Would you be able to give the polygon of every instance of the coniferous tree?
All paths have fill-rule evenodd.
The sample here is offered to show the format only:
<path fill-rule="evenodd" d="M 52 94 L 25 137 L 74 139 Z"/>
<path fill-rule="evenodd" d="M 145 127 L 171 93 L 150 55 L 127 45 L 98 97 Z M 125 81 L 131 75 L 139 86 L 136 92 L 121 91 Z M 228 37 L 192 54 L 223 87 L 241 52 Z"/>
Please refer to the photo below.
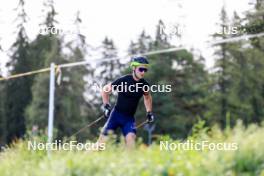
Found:
<path fill-rule="evenodd" d="M 213 93 L 210 100 L 214 106 L 211 107 L 212 112 L 210 115 L 211 117 L 215 117 L 210 119 L 212 122 L 216 122 L 220 123 L 223 128 L 226 124 L 226 119 L 229 112 L 230 102 L 228 98 L 230 92 L 231 82 L 232 81 L 230 76 L 231 68 L 232 63 L 230 54 L 228 50 L 230 44 L 226 43 L 215 44 L 216 49 L 215 53 L 216 59 L 214 70 L 215 68 L 215 70 L 213 78 L 213 82 L 215 82 L 212 87 L 212 91 Z M 220 31 L 217 33 L 213 34 L 214 39 L 226 39 L 230 37 L 230 30 L 229 32 L 230 27 L 229 20 L 224 6 L 221 11 L 220 18 Z"/>
<path fill-rule="evenodd" d="M 100 51 L 101 55 L 101 59 L 106 59 L 103 61 L 97 62 L 96 64 L 95 74 L 93 79 L 96 84 L 100 87 L 109 83 L 121 76 L 122 71 L 124 67 L 122 63 L 121 64 L 120 59 L 118 56 L 117 49 L 113 41 L 107 37 L 106 36 L 102 43 L 102 46 Z M 94 99 L 94 103 L 98 105 L 102 105 L 101 94 L 97 91 L 96 95 L 99 95 Z M 114 103 L 114 99 L 115 99 L 112 95 L 110 100 L 113 105 Z"/>
<path fill-rule="evenodd" d="M 44 130 L 47 126 L 48 109 L 49 85 L 49 73 L 43 73 L 35 76 L 34 82 L 32 88 L 32 92 L 33 98 L 31 104 L 27 108 L 26 112 L 28 128 L 29 130 L 35 125 Z M 36 60 L 35 64 L 39 67 L 49 67 L 52 62 L 59 64 L 63 63 L 62 46 L 62 39 L 57 32 L 54 34 L 50 33 L 45 34 L 39 34 L 35 40 L 31 44 L 32 55 L 30 56 L 33 57 L 38 58 L 39 62 Z M 55 27 L 56 23 L 55 16 L 58 14 L 55 10 L 54 5 L 52 0 L 48 0 L 48 1 L 44 3 L 45 8 L 48 9 L 44 23 L 42 25 L 47 29 L 51 27 Z M 55 101 L 55 112 L 58 112 L 57 107 L 57 101 Z"/>
<path fill-rule="evenodd" d="M 88 102 L 85 98 L 85 86 L 86 82 L 84 77 L 90 77 L 93 73 L 92 69 L 91 64 L 82 65 L 82 66 L 66 68 L 62 70 L 62 84 L 58 88 L 57 94 L 58 100 L 61 102 L 60 105 L 63 109 L 64 113 L 60 120 L 57 121 L 58 126 L 62 127 L 60 130 L 61 134 L 59 136 L 71 135 L 72 134 L 87 124 L 95 119 L 97 115 L 96 110 L 92 103 Z M 74 22 L 76 29 L 76 38 L 66 44 L 67 47 L 71 52 L 65 56 L 67 62 L 77 62 L 84 61 L 87 54 L 87 49 L 86 38 L 81 32 L 80 26 L 82 21 L 80 17 L 80 13 L 78 11 Z M 91 138 L 92 132 L 90 128 L 78 135 L 78 138 L 83 140 L 90 136 Z"/>
<path fill-rule="evenodd" d="M 6 128 L 6 120 L 7 120 L 5 116 L 5 105 L 4 107 L 5 101 L 5 85 L 6 85 L 4 81 L 1 81 L 0 84 L 0 148 L 2 145 L 3 147 L 5 143 L 6 144 L 7 129 Z M 1 70 L 0 68 L 0 77 L 2 77 Z"/>
<path fill-rule="evenodd" d="M 84 93 L 85 83 L 84 78 L 89 72 L 86 66 L 78 66 L 78 68 L 74 67 L 63 68 L 57 73 L 61 73 L 61 76 L 57 75 L 57 79 L 61 78 L 61 85 L 56 85 L 55 100 L 55 113 L 54 126 L 57 130 L 57 134 L 54 136 L 60 139 L 65 136 L 70 136 L 80 128 L 89 122 L 96 115 L 92 105 L 85 100 Z M 81 20 L 78 13 L 75 21 L 77 38 L 68 42 L 64 45 L 63 35 L 57 34 L 48 34 L 43 37 L 50 37 L 46 40 L 51 44 L 50 50 L 44 50 L 45 55 L 44 60 L 44 66 L 48 67 L 52 61 L 58 64 L 76 62 L 84 60 L 86 52 L 86 44 L 85 37 L 80 32 L 79 26 L 81 22 Z M 49 83 L 49 74 L 42 74 L 37 76 L 37 77 L 32 88 L 33 94 L 33 100 L 29 107 L 27 108 L 28 122 L 31 126 L 35 125 L 44 130 L 47 126 L 48 107 Z M 57 15 L 54 9 L 48 13 L 45 25 L 54 25 L 56 21 L 53 15 Z M 82 139 L 92 132 L 87 131 L 79 135 L 78 134 L 78 139 Z M 67 48 L 69 52 L 63 53 L 62 48 Z"/>
<path fill-rule="evenodd" d="M 263 108 L 264 102 L 264 98 L 263 94 L 264 86 L 263 78 L 264 72 L 263 73 L 264 67 L 264 60 L 262 59 L 264 55 L 264 40 L 263 35 L 262 37 L 258 37 L 250 39 L 250 45 L 252 46 L 251 48 L 247 48 L 247 51 L 245 52 L 247 56 L 250 60 L 250 64 L 249 66 L 250 70 L 249 74 L 251 82 L 250 84 L 251 86 L 251 92 L 252 96 L 250 100 L 253 113 L 252 117 L 251 118 L 251 122 L 256 122 L 260 123 L 263 119 L 264 112 L 262 106 Z M 254 11 L 252 12 L 247 13 L 246 23 L 244 27 L 247 34 L 254 34 L 263 33 L 264 31 L 264 2 L 259 0 L 256 0 L 255 7 Z"/>
<path fill-rule="evenodd" d="M 24 115 L 25 107 L 30 103 L 32 95 L 30 90 L 32 83 L 33 77 L 22 77 L 17 79 L 6 82 L 5 91 L 5 106 L 6 130 L 8 131 L 7 136 L 7 142 L 11 142 L 13 139 L 22 137 L 25 133 L 26 126 L 25 125 L 25 117 Z M 10 50 L 10 55 L 11 59 L 7 64 L 10 74 L 14 74 L 26 72 L 34 68 L 32 66 L 32 61 L 29 55 L 29 43 L 25 28 L 25 24 L 27 21 L 27 15 L 24 8 L 25 3 L 24 0 L 19 0 L 18 7 L 17 5 L 16 11 L 19 13 L 16 20 L 18 23 L 17 27 L 18 31 L 16 40 L 12 46 Z"/>

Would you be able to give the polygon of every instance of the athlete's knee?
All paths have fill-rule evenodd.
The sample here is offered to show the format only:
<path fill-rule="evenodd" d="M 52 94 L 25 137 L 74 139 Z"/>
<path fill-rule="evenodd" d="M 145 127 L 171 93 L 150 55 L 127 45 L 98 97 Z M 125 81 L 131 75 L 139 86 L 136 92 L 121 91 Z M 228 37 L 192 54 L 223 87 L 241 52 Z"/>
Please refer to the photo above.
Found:
<path fill-rule="evenodd" d="M 133 149 L 134 149 L 135 145 L 135 140 L 136 136 L 135 133 L 131 133 L 131 132 L 127 134 L 125 138 L 126 140 L 126 145 L 127 149 L 130 149 L 128 150 Z"/>
<path fill-rule="evenodd" d="M 127 134 L 126 137 L 125 137 L 127 142 L 134 142 L 135 138 L 136 138 L 136 134 L 131 132 Z"/>

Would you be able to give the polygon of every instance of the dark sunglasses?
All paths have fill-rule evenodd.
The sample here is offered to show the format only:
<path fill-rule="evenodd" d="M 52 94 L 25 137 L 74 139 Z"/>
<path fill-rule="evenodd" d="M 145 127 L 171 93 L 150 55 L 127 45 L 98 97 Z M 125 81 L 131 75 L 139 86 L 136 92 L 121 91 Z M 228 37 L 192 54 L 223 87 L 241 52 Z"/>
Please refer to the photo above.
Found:
<path fill-rule="evenodd" d="M 149 69 L 145 68 L 140 67 L 138 68 L 139 72 L 147 72 L 148 70 Z"/>

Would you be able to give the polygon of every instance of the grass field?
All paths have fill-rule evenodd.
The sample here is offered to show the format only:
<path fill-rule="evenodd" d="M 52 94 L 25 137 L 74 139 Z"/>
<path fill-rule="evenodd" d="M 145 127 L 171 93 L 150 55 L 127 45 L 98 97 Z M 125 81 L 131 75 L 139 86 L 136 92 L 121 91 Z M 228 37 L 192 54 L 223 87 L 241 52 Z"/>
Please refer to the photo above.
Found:
<path fill-rule="evenodd" d="M 18 141 L 4 151 L 0 153 L 0 175 L 7 176 L 63 176 L 102 176 L 135 176 L 139 175 L 146 176 L 164 175 L 195 176 L 220 176 L 224 175 L 231 176 L 254 176 L 259 175 L 264 176 L 264 139 L 263 141 L 264 130 L 263 126 L 252 125 L 246 128 L 238 123 L 235 128 L 222 131 L 216 126 L 209 130 L 199 129 L 188 139 L 197 142 L 208 141 L 211 143 L 237 143 L 237 150 L 224 151 L 207 149 L 203 150 L 166 150 L 160 146 L 160 142 L 158 139 L 150 148 L 139 142 L 135 150 L 131 151 L 125 150 L 123 144 L 108 144 L 105 151 L 96 152 L 78 151 L 53 151 L 49 158 L 45 150 L 37 150 L 39 151 L 28 150 L 28 145 L 27 141 Z M 176 144 L 184 141 L 174 141 L 165 136 L 160 139 L 161 140 Z"/>

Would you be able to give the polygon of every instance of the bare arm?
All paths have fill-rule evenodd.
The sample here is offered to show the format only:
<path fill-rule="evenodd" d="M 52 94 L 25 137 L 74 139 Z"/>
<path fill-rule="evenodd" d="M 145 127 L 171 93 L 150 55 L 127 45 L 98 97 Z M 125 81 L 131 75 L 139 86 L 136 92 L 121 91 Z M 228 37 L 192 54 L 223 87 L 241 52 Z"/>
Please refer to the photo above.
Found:
<path fill-rule="evenodd" d="M 152 97 L 150 93 L 151 92 L 145 92 L 144 95 L 144 101 L 145 107 L 147 112 L 152 112 Z"/>
<path fill-rule="evenodd" d="M 108 84 L 104 86 L 102 92 L 101 90 L 102 101 L 103 99 L 103 104 L 109 104 L 109 95 L 110 95 L 112 91 L 112 86 L 110 82 L 109 84 Z"/>

